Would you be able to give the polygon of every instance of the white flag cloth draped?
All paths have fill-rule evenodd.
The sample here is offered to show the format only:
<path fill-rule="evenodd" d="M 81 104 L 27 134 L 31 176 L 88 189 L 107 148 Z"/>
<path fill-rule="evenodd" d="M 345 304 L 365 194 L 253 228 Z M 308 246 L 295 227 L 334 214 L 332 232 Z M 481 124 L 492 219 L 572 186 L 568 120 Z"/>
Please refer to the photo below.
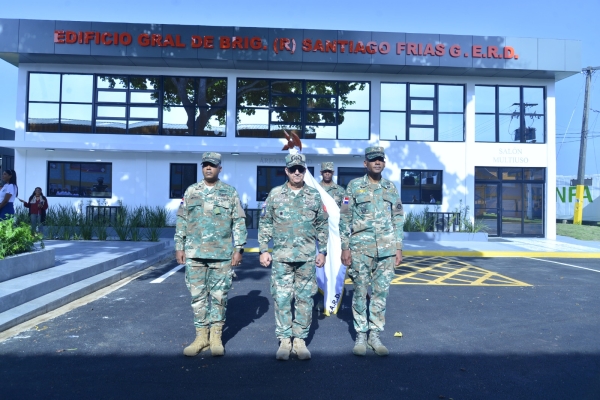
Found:
<path fill-rule="evenodd" d="M 340 210 L 335 201 L 321 186 L 312 175 L 308 169 L 306 169 L 305 178 L 305 184 L 318 190 L 329 215 L 329 238 L 328 242 L 326 262 L 323 268 L 316 268 L 316 273 L 318 286 L 324 296 L 324 311 L 325 315 L 336 314 L 341 303 L 343 292 L 346 268 L 341 262 L 341 241 L 339 231 Z"/>

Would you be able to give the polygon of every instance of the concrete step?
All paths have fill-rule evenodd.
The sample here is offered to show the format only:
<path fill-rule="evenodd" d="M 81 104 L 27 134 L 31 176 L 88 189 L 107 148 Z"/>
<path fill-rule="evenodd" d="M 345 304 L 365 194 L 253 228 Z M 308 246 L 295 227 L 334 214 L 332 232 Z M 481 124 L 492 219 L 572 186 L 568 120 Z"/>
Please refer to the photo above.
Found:
<path fill-rule="evenodd" d="M 0 313 L 0 332 L 8 329 L 24 322 L 38 316 L 51 311 L 100 289 L 110 285 L 138 272 L 152 265 L 165 260 L 174 259 L 174 253 L 173 246 L 169 244 L 166 247 L 146 255 L 141 258 L 113 268 L 95 275 L 68 285 L 21 304 L 15 307 Z"/>
<path fill-rule="evenodd" d="M 161 241 L 153 245 L 108 259 L 104 256 L 103 261 L 95 262 L 92 255 L 88 256 L 85 260 L 72 261 L 66 261 L 51 268 L 36 272 L 0 283 L 0 313 L 11 309 L 64 287 L 102 273 L 133 261 L 150 256 L 165 249 L 167 241 Z M 57 254 L 58 261 L 61 255 Z"/>

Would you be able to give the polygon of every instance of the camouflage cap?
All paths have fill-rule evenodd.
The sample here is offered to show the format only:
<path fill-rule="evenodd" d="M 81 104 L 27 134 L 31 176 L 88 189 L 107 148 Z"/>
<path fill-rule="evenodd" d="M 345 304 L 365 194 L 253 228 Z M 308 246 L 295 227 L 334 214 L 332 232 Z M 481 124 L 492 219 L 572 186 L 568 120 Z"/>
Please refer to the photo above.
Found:
<path fill-rule="evenodd" d="M 378 157 L 383 157 L 385 160 L 385 155 L 383 147 L 377 146 L 373 146 L 365 149 L 365 155 L 366 159 L 370 160 L 374 159 Z"/>
<path fill-rule="evenodd" d="M 293 166 L 298 165 L 305 167 L 306 167 L 306 159 L 304 155 L 302 154 L 288 154 L 285 158 L 286 163 L 286 167 L 289 168 Z"/>
<path fill-rule="evenodd" d="M 221 163 L 221 154 L 214 152 L 204 152 L 202 156 L 202 163 L 206 162 L 210 163 L 214 165 L 220 165 Z"/>
<path fill-rule="evenodd" d="M 321 165 L 321 171 L 334 171 L 334 163 L 332 162 L 322 162 Z"/>

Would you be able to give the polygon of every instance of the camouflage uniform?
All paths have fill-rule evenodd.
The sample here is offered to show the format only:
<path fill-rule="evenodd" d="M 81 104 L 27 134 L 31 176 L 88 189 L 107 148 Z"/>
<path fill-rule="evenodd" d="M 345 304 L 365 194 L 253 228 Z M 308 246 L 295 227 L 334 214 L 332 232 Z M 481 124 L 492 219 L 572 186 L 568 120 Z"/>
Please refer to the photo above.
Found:
<path fill-rule="evenodd" d="M 344 196 L 345 192 L 344 188 L 338 185 L 332 181 L 330 185 L 326 185 L 322 180 L 320 184 L 323 189 L 333 198 L 336 203 L 338 207 L 341 207 L 341 203 Z M 321 165 L 321 171 L 330 171 L 334 172 L 334 162 L 322 162 Z"/>
<path fill-rule="evenodd" d="M 313 296 L 317 291 L 315 268 L 316 249 L 315 240 L 319 242 L 319 248 L 326 249 L 328 238 L 328 215 L 325 210 L 320 196 L 317 190 L 306 185 L 295 195 L 287 183 L 271 190 L 263 207 L 259 224 L 258 242 L 261 253 L 267 251 L 269 240 L 273 240 L 273 258 L 271 282 L 271 292 L 275 305 L 276 333 L 277 338 L 282 339 L 293 337 L 303 339 L 307 337 L 312 320 Z M 300 165 L 287 160 L 295 156 L 301 156 L 304 163 L 304 155 L 287 155 L 286 166 Z M 295 313 L 293 321 L 291 307 L 292 298 L 295 305 Z"/>
<path fill-rule="evenodd" d="M 223 325 L 225 321 L 227 295 L 232 283 L 232 274 L 231 261 L 233 253 L 232 238 L 236 247 L 245 245 L 247 234 L 245 223 L 245 214 L 241 206 L 237 192 L 233 187 L 219 180 L 212 188 L 203 181 L 188 186 L 178 210 L 175 237 L 175 250 L 184 250 L 186 258 L 186 284 L 192 295 L 191 303 L 194 314 L 194 325 L 198 328 Z M 216 153 L 205 153 L 208 157 L 203 157 L 203 161 L 213 162 L 209 156 L 217 154 L 219 158 L 215 165 L 220 164 L 220 155 Z"/>
<path fill-rule="evenodd" d="M 385 323 L 386 302 L 390 283 L 393 277 L 396 251 L 402 249 L 404 216 L 403 208 L 397 189 L 391 181 L 383 178 L 377 184 L 371 184 L 367 174 L 363 177 L 352 180 L 348 185 L 340 212 L 340 233 L 343 250 L 351 250 L 352 264 L 349 268 L 349 273 L 354 285 L 354 293 L 352 302 L 354 325 L 357 332 L 382 331 Z M 369 285 L 373 286 L 369 309 L 369 317 L 367 320 L 367 305 L 366 298 Z M 379 147 L 372 147 L 367 149 L 380 149 L 383 155 L 383 149 Z"/>

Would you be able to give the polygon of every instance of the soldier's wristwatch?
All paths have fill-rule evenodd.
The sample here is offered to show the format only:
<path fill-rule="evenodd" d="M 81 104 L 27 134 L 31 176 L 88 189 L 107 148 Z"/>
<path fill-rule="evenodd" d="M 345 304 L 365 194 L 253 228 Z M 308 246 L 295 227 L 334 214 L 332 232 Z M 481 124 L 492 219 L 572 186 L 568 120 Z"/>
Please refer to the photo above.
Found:
<path fill-rule="evenodd" d="M 239 253 L 239 254 L 243 254 L 244 252 L 244 248 L 242 247 L 237 247 L 236 245 L 235 250 L 235 251 Z"/>

